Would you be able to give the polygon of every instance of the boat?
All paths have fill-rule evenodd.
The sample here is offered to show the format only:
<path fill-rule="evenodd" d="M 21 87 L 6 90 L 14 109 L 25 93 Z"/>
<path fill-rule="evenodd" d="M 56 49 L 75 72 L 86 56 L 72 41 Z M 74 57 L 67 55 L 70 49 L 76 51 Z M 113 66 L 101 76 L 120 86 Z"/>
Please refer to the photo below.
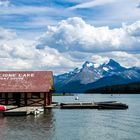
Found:
<path fill-rule="evenodd" d="M 116 102 L 98 102 L 100 103 L 96 103 L 99 107 L 99 109 L 128 109 L 128 105 L 122 103 Z"/>
<path fill-rule="evenodd" d="M 36 110 L 35 109 L 33 113 L 35 114 L 33 115 L 36 115 L 40 114 L 40 111 L 37 109 Z"/>
<path fill-rule="evenodd" d="M 42 113 L 43 111 L 44 113 L 44 109 L 42 108 L 38 108 L 34 110 L 29 114 L 32 115 L 37 115 Z"/>
<path fill-rule="evenodd" d="M 44 108 L 38 108 L 37 110 L 40 112 L 44 112 Z"/>
<path fill-rule="evenodd" d="M 77 96 L 76 95 L 75 100 L 79 100 L 79 97 Z"/>
<path fill-rule="evenodd" d="M 0 106 L 0 111 L 6 111 L 7 108 L 5 107 L 7 106 L 1 105 Z"/>
<path fill-rule="evenodd" d="M 100 102 L 93 102 L 96 104 L 109 103 L 116 103 L 118 101 L 104 101 Z"/>

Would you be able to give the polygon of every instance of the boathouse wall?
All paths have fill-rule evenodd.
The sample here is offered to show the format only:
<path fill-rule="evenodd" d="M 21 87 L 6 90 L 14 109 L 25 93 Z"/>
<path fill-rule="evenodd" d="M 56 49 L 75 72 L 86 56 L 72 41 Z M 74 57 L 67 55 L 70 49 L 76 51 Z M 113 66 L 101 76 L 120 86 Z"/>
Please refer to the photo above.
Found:
<path fill-rule="evenodd" d="M 53 80 L 53 73 L 49 71 L 37 71 L 23 72 L 19 71 L 17 72 L 0 72 L 0 104 L 4 105 L 8 105 L 27 106 L 45 106 L 43 107 L 50 105 L 52 102 L 52 93 L 54 89 Z"/>

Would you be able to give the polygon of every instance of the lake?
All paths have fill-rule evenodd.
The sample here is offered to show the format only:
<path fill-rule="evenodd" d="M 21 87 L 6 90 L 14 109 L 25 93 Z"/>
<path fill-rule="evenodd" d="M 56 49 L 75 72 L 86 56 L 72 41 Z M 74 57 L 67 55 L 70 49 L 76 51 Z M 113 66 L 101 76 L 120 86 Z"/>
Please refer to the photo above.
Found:
<path fill-rule="evenodd" d="M 0 117 L 0 140 L 139 140 L 140 138 L 140 95 L 136 94 L 127 94 L 115 95 L 111 96 L 110 94 L 89 94 L 85 95 L 80 93 L 79 97 L 79 101 L 74 100 L 75 96 L 57 96 L 53 97 L 53 101 L 62 102 L 85 102 L 102 101 L 106 101 L 115 100 L 129 105 L 129 110 L 99 110 L 89 109 L 83 110 L 79 109 L 73 110 L 54 109 L 46 111 L 45 114 L 41 114 L 36 116 L 18 117 Z"/>

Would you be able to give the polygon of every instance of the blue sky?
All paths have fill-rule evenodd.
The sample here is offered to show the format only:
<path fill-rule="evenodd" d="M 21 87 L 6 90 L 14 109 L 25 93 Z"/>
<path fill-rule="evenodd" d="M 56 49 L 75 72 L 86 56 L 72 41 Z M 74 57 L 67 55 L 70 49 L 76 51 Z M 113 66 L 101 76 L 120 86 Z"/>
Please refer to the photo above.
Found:
<path fill-rule="evenodd" d="M 24 0 L 1 0 L 1 3 L 7 3 L 7 5 L 1 4 L 0 15 L 0 26 L 12 29 L 22 33 L 28 31 L 35 32 L 37 33 L 42 32 L 47 29 L 46 28 L 47 25 L 53 25 L 57 24 L 60 20 L 66 19 L 70 17 L 80 17 L 87 22 L 96 26 L 108 26 L 112 28 L 121 26 L 122 22 L 128 23 L 132 23 L 140 18 L 140 13 L 139 15 L 140 10 L 138 10 L 139 0 L 32 0 L 28 1 Z M 137 12 L 132 9 L 137 9 Z M 79 6 L 83 4 L 84 5 L 80 8 L 81 7 Z M 85 8 L 84 6 L 85 3 Z"/>
<path fill-rule="evenodd" d="M 139 34 L 140 36 L 140 1 L 138 0 L 27 0 L 0 0 L 0 28 L 1 32 L 0 39 L 0 49 L 2 65 L 4 70 L 11 69 L 15 70 L 20 69 L 48 69 L 53 70 L 57 73 L 62 73 L 81 65 L 85 60 L 93 61 L 96 63 L 102 63 L 111 58 L 115 59 L 125 66 L 140 66 L 139 60 L 140 58 L 140 49 L 139 45 L 140 41 Z M 128 58 L 133 61 L 127 62 Z M 36 62 L 36 58 L 39 60 Z"/>

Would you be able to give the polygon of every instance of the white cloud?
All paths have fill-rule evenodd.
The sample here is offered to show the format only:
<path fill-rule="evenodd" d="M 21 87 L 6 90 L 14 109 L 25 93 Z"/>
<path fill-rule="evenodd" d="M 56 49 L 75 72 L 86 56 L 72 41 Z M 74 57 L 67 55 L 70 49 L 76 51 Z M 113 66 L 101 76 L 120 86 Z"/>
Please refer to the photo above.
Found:
<path fill-rule="evenodd" d="M 0 40 L 5 39 L 11 39 L 15 37 L 16 35 L 16 33 L 8 29 L 0 28 Z"/>
<path fill-rule="evenodd" d="M 123 65 L 128 67 L 131 66 L 140 66 L 140 52 L 139 54 L 140 49 L 139 45 L 140 39 L 139 32 L 140 26 L 140 22 L 138 21 L 130 25 L 124 25 L 120 28 L 111 29 L 108 27 L 97 27 L 89 25 L 80 18 L 74 17 L 76 18 L 71 18 L 62 21 L 55 26 L 49 26 L 46 33 L 38 40 L 30 40 L 21 38 L 13 31 L 8 29 L 0 28 L 0 58 L 1 70 L 40 70 L 38 69 L 45 70 L 53 70 L 56 74 L 65 72 L 80 66 L 86 60 L 95 62 L 96 63 L 102 63 L 106 61 L 111 58 L 115 59 Z"/>
<path fill-rule="evenodd" d="M 115 0 L 92 0 L 92 1 L 81 3 L 77 5 L 70 8 L 68 8 L 72 10 L 76 9 L 89 8 L 96 7 L 94 6 L 99 6 L 111 3 L 115 2 Z"/>
<path fill-rule="evenodd" d="M 49 15 L 49 16 L 54 14 L 59 15 L 60 15 L 60 12 L 62 16 L 64 14 L 62 13 L 66 10 L 62 9 L 59 9 L 59 10 L 55 8 L 44 6 L 43 7 L 37 6 L 21 6 L 11 5 L 8 7 L 1 7 L 0 11 L 0 15 L 11 15 L 15 14 L 24 15 L 30 14 L 43 15 L 41 14 Z"/>
<path fill-rule="evenodd" d="M 49 26 L 47 32 L 40 38 L 39 42 L 40 42 L 37 46 L 38 49 L 42 49 L 46 46 L 57 49 L 60 52 L 76 51 L 85 52 L 91 52 L 96 53 L 94 52 L 111 51 L 136 51 L 140 50 L 139 43 L 140 43 L 140 39 L 134 35 L 134 32 L 137 32 L 137 36 L 139 29 L 140 23 L 139 21 L 131 25 L 126 26 L 126 25 L 120 28 L 111 29 L 107 26 L 99 27 L 92 26 L 88 24 L 80 18 L 76 17 L 72 18 L 69 18 L 60 22 L 55 26 Z"/>
<path fill-rule="evenodd" d="M 140 22 L 138 21 L 130 25 L 123 24 L 121 28 L 110 29 L 109 27 L 98 27 L 92 26 L 86 23 L 80 18 L 74 17 L 76 18 L 71 18 L 62 21 L 55 26 L 49 26 L 47 31 L 39 40 L 39 44 L 36 45 L 37 49 L 42 51 L 47 47 L 45 46 L 58 50 L 58 53 L 64 55 L 62 56 L 67 56 L 68 60 L 72 60 L 74 66 L 75 63 L 78 67 L 79 66 L 86 60 L 92 61 L 96 63 L 102 63 L 107 61 L 111 58 L 116 60 L 121 64 L 127 67 L 134 66 L 140 66 L 140 61 L 139 63 L 140 56 L 139 51 L 140 53 L 140 49 L 139 45 L 140 41 L 139 34 L 139 30 Z"/>
<path fill-rule="evenodd" d="M 91 61 L 96 62 L 94 63 L 101 64 L 106 62 L 110 59 L 109 58 L 108 56 L 94 55 L 91 55 Z"/>
<path fill-rule="evenodd" d="M 49 6 L 41 4 L 42 5 L 35 5 L 34 2 L 29 3 L 31 4 L 25 3 L 17 4 L 11 0 L 11 2 L 9 6 L 7 7 L 0 7 L 0 13 L 1 21 L 2 19 L 1 25 L 10 28 L 15 29 L 22 34 L 26 33 L 31 34 L 30 31 L 34 32 L 35 34 L 34 36 L 38 35 L 44 31 L 45 25 L 50 24 L 54 25 L 59 21 L 64 18 L 77 16 L 82 17 L 88 21 L 88 22 L 96 24 L 97 26 L 104 25 L 109 25 L 110 27 L 119 26 L 120 26 L 122 22 L 127 22 L 131 23 L 132 22 L 140 19 L 140 10 L 137 6 L 139 2 L 139 0 L 116 0 L 112 1 L 114 0 L 78 0 L 74 1 L 68 0 L 67 1 L 74 4 L 76 3 L 83 4 L 89 3 L 88 6 L 94 7 L 94 4 L 103 7 L 90 8 L 92 9 L 86 10 L 83 9 L 79 10 L 68 10 L 67 4 L 67 6 L 62 4 L 60 7 L 60 5 L 54 4 L 52 4 L 56 2 L 48 2 Z M 1 1 L 10 1 L 10 0 L 0 0 Z M 130 15 L 128 16 L 125 15 Z"/>
<path fill-rule="evenodd" d="M 112 52 L 107 54 L 109 58 L 112 58 L 119 62 L 121 64 L 126 67 L 130 67 L 135 66 L 140 67 L 140 60 L 139 62 L 140 58 L 140 53 L 134 54 L 129 53 L 125 52 L 121 52 L 117 51 L 119 52 Z"/>
<path fill-rule="evenodd" d="M 118 62 L 123 66 L 127 67 L 131 67 L 135 66 L 140 67 L 140 53 L 134 54 L 126 52 L 120 51 L 117 51 L 113 52 L 109 52 L 101 53 L 93 54 L 89 54 L 86 59 L 87 60 L 93 62 L 97 64 L 101 64 L 106 63 L 110 60 L 108 59 L 113 59 Z"/>
<path fill-rule="evenodd" d="M 9 7 L 10 5 L 10 1 L 8 0 L 0 0 L 0 7 Z"/>
<path fill-rule="evenodd" d="M 0 39 L 0 58 L 1 70 L 44 70 L 42 69 L 49 70 L 54 70 L 56 74 L 57 73 L 63 73 L 63 72 L 73 68 L 74 67 L 76 67 L 79 62 L 73 62 L 70 57 L 65 54 L 62 54 L 58 52 L 59 51 L 53 48 L 50 48 L 46 46 L 44 50 L 39 50 L 35 48 L 37 42 L 35 41 L 19 38 L 18 35 L 10 30 L 2 28 L 1 29 L 0 36 L 4 35 Z"/>
<path fill-rule="evenodd" d="M 123 27 L 126 32 L 132 36 L 136 37 L 140 37 L 140 21 L 136 21 L 136 22 L 130 25 L 123 24 Z"/>
<path fill-rule="evenodd" d="M 1 15 L 4 14 L 31 14 L 35 13 L 33 14 L 38 13 L 51 12 L 52 10 L 52 8 L 46 7 L 42 7 L 28 6 L 29 7 L 25 6 L 20 7 L 14 6 L 10 6 L 12 7 L 8 7 L 6 8 L 0 9 L 0 13 Z"/>

